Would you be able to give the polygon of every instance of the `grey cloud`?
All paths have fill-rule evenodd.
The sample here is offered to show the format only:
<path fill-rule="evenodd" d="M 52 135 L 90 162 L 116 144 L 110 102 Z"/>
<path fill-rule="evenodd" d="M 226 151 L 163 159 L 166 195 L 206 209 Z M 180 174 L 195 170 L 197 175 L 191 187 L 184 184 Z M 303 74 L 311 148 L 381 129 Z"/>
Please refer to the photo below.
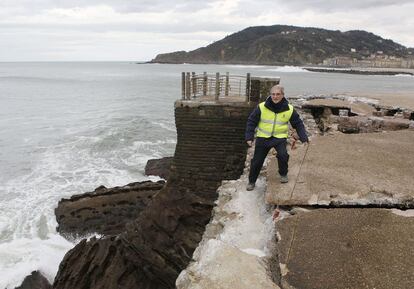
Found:
<path fill-rule="evenodd" d="M 55 1 L 51 0 L 23 0 L 19 1 L 3 0 L 0 5 L 2 9 L 8 8 L 14 10 L 20 14 L 34 14 L 46 9 L 63 8 L 85 7 L 99 5 L 106 5 L 110 6 L 115 10 L 121 13 L 142 12 L 156 12 L 168 10 L 188 11 L 197 11 L 205 8 L 214 1 L 181 0 L 172 1 L 162 0 L 143 0 L 139 1 L 123 0 L 91 0 L 87 1 L 77 0 L 59 0 Z"/>
<path fill-rule="evenodd" d="M 321 11 L 331 11 L 346 10 L 363 9 L 376 8 L 385 6 L 398 5 L 413 3 L 413 0 L 400 0 L 398 1 L 392 0 L 337 0 L 329 1 L 331 0 L 290 0 L 283 3 L 284 6 L 290 7 L 294 9 L 307 9 Z"/>
<path fill-rule="evenodd" d="M 86 31 L 99 33 L 114 32 L 145 32 L 158 34 L 159 33 L 178 34 L 187 33 L 191 33 L 195 34 L 203 32 L 219 32 L 232 33 L 245 27 L 240 27 L 236 24 L 228 23 L 214 23 L 201 21 L 197 21 L 186 25 L 182 23 L 154 24 L 148 25 L 144 24 L 124 23 L 100 24 L 84 24 L 80 23 L 66 24 L 27 24 L 21 23 L 17 24 L 13 23 L 6 23 L 0 24 L 0 32 L 10 30 L 16 29 L 36 31 L 42 30 L 43 31 L 54 31 L 58 29 L 65 31 Z"/>
<path fill-rule="evenodd" d="M 277 10 L 277 8 L 287 8 L 291 12 L 303 10 L 311 10 L 321 12 L 326 12 L 349 11 L 363 9 L 367 9 L 383 7 L 395 5 L 413 4 L 413 0 L 402 0 L 398 1 L 392 0 L 290 0 L 286 1 L 262 0 L 260 1 L 240 0 L 237 11 L 234 12 L 240 15 L 245 15 L 247 16 L 260 15 L 268 11 Z M 275 20 L 279 16 L 275 13 Z"/>

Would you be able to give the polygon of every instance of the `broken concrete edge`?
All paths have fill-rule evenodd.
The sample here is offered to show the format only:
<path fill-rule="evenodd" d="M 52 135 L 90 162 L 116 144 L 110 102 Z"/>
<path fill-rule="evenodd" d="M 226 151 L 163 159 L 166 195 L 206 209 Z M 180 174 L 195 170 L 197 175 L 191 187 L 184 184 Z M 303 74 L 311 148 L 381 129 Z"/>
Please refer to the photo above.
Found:
<path fill-rule="evenodd" d="M 333 199 L 329 201 L 313 201 L 311 200 L 307 203 L 298 203 L 295 199 L 291 203 L 284 201 L 281 206 L 286 207 L 300 206 L 305 209 L 310 208 L 360 208 L 364 207 L 369 208 L 373 208 L 396 209 L 404 211 L 414 209 L 414 204 L 413 199 L 410 199 L 405 196 L 400 198 L 395 196 L 391 197 L 386 197 L 385 194 L 378 198 L 379 193 L 372 192 L 365 195 L 366 198 L 357 200 L 353 200 L 351 199 L 347 200 L 340 196 L 343 199 Z M 273 204 L 277 203 L 277 200 L 271 199 L 268 197 L 266 201 Z M 346 197 L 350 197 L 343 195 Z"/>
<path fill-rule="evenodd" d="M 370 97 L 362 96 L 357 96 L 342 94 L 334 94 L 326 95 L 320 94 L 322 95 L 303 95 L 291 96 L 287 98 L 293 102 L 298 102 L 302 103 L 306 101 L 319 100 L 337 100 L 350 103 L 345 107 L 350 108 L 352 104 L 366 104 L 371 106 L 377 110 L 395 110 L 403 112 L 404 111 L 412 111 L 412 109 L 404 107 L 404 105 L 399 105 L 397 100 L 395 105 L 391 105 L 382 103 L 380 99 L 376 99 L 375 96 Z"/>
<path fill-rule="evenodd" d="M 302 95 L 292 96 L 288 97 L 289 100 L 296 101 L 308 101 L 318 99 L 332 99 L 336 100 L 347 101 L 350 103 L 361 103 L 368 104 L 372 106 L 380 105 L 378 100 L 373 98 L 358 96 L 354 96 L 343 94 L 332 94 L 326 95 L 322 94 L 320 95 Z"/>
<path fill-rule="evenodd" d="M 241 289 L 259 288 L 280 289 L 279 284 L 280 278 L 274 273 L 279 268 L 269 268 L 278 263 L 273 260 L 274 254 L 275 235 L 273 229 L 274 225 L 269 208 L 264 203 L 264 187 L 266 183 L 263 176 L 258 180 L 255 190 L 250 192 L 245 190 L 253 148 L 249 148 L 248 155 L 243 175 L 238 180 L 224 181 L 218 190 L 218 198 L 215 202 L 215 206 L 212 212 L 212 217 L 207 225 L 201 241 L 192 256 L 192 260 L 185 270 L 181 272 L 176 281 L 176 289 L 191 289 L 228 288 L 232 287 Z M 243 200 L 246 205 L 256 202 L 255 211 L 243 205 Z M 257 246 L 261 241 L 265 243 L 264 247 Z"/>

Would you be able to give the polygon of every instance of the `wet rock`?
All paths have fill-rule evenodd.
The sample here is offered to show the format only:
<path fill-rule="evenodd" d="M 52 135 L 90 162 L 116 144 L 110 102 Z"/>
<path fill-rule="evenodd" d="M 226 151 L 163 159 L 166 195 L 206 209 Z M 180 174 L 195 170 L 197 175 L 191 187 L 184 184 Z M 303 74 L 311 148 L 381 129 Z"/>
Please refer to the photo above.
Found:
<path fill-rule="evenodd" d="M 235 104 L 218 103 L 206 104 L 187 101 L 177 101 L 175 111 L 178 140 L 169 178 L 167 184 L 153 196 L 152 201 L 135 220 L 127 223 L 125 231 L 118 235 L 83 241 L 67 253 L 59 268 L 53 287 L 59 289 L 87 288 L 92 289 L 115 288 L 147 288 L 167 289 L 175 287 L 175 281 L 178 275 L 187 265 L 204 232 L 205 226 L 210 220 L 212 208 L 217 197 L 217 190 L 223 179 L 237 179 L 243 171 L 247 147 L 244 140 L 244 135 L 246 120 L 253 107 L 249 104 L 242 102 Z M 204 110 L 204 115 L 199 114 L 200 109 Z"/>
<path fill-rule="evenodd" d="M 52 289 L 52 286 L 46 278 L 38 271 L 33 271 L 30 275 L 26 277 L 20 286 L 15 288 L 16 289 Z"/>
<path fill-rule="evenodd" d="M 153 175 L 158 176 L 164 179 L 168 179 L 170 168 L 171 163 L 173 159 L 173 157 L 163 157 L 165 158 L 147 160 L 148 161 L 145 167 L 145 175 L 150 176 L 148 175 Z"/>
<path fill-rule="evenodd" d="M 165 183 L 164 181 L 154 182 L 147 181 L 133 183 L 120 187 L 108 188 L 101 186 L 91 192 L 72 196 L 70 199 L 62 199 L 55 210 L 55 213 L 58 224 L 57 231 L 67 237 L 74 237 L 83 236 L 92 233 L 97 233 L 105 235 L 114 235 L 124 231 L 126 223 L 137 218 L 144 208 L 145 209 L 151 201 L 152 197 L 161 190 Z"/>
<path fill-rule="evenodd" d="M 129 288 L 158 288 L 163 289 L 169 288 L 150 280 L 144 274 L 140 264 L 129 263 L 125 258 L 126 252 L 126 247 L 122 239 L 116 236 L 99 239 L 93 238 L 88 241 L 83 240 L 67 253 L 64 258 L 59 267 L 59 272 L 54 281 L 53 288 L 60 289 L 89 288 L 87 289 Z"/>

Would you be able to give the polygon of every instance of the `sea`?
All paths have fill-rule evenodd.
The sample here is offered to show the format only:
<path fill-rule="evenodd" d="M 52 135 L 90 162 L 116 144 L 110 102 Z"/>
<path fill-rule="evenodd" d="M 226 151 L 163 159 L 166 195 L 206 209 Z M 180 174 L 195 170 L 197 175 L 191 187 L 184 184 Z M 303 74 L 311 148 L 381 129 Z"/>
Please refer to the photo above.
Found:
<path fill-rule="evenodd" d="M 309 72 L 300 67 L 282 66 L 200 65 L 150 64 L 131 62 L 1 62 L 0 67 L 0 289 L 17 287 L 33 270 L 38 270 L 52 282 L 64 254 L 75 245 L 76 240 L 69 241 L 60 236 L 56 231 L 57 224 L 54 211 L 60 199 L 92 190 L 101 185 L 109 187 L 124 185 L 131 182 L 159 179 L 143 175 L 145 164 L 149 159 L 173 156 L 176 144 L 176 131 L 174 121 L 174 102 L 181 97 L 181 72 L 212 73 L 216 72 L 243 75 L 280 77 L 287 96 L 383 94 L 403 93 L 412 95 L 414 100 L 414 77 L 401 75 L 393 76 L 375 76 Z"/>

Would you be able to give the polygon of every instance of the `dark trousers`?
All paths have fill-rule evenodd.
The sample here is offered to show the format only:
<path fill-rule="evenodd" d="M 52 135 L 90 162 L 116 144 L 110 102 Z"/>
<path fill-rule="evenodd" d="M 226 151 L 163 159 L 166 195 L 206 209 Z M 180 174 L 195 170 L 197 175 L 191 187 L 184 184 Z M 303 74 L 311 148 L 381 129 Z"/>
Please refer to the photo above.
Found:
<path fill-rule="evenodd" d="M 256 140 L 254 155 L 251 161 L 251 164 L 249 176 L 249 183 L 255 183 L 258 177 L 266 157 L 268 153 L 271 148 L 275 148 L 277 152 L 277 157 L 279 170 L 279 174 L 283 176 L 287 175 L 288 171 L 288 164 L 289 156 L 287 150 L 287 138 L 276 138 L 272 137 L 268 138 L 262 138 L 258 137 Z"/>

